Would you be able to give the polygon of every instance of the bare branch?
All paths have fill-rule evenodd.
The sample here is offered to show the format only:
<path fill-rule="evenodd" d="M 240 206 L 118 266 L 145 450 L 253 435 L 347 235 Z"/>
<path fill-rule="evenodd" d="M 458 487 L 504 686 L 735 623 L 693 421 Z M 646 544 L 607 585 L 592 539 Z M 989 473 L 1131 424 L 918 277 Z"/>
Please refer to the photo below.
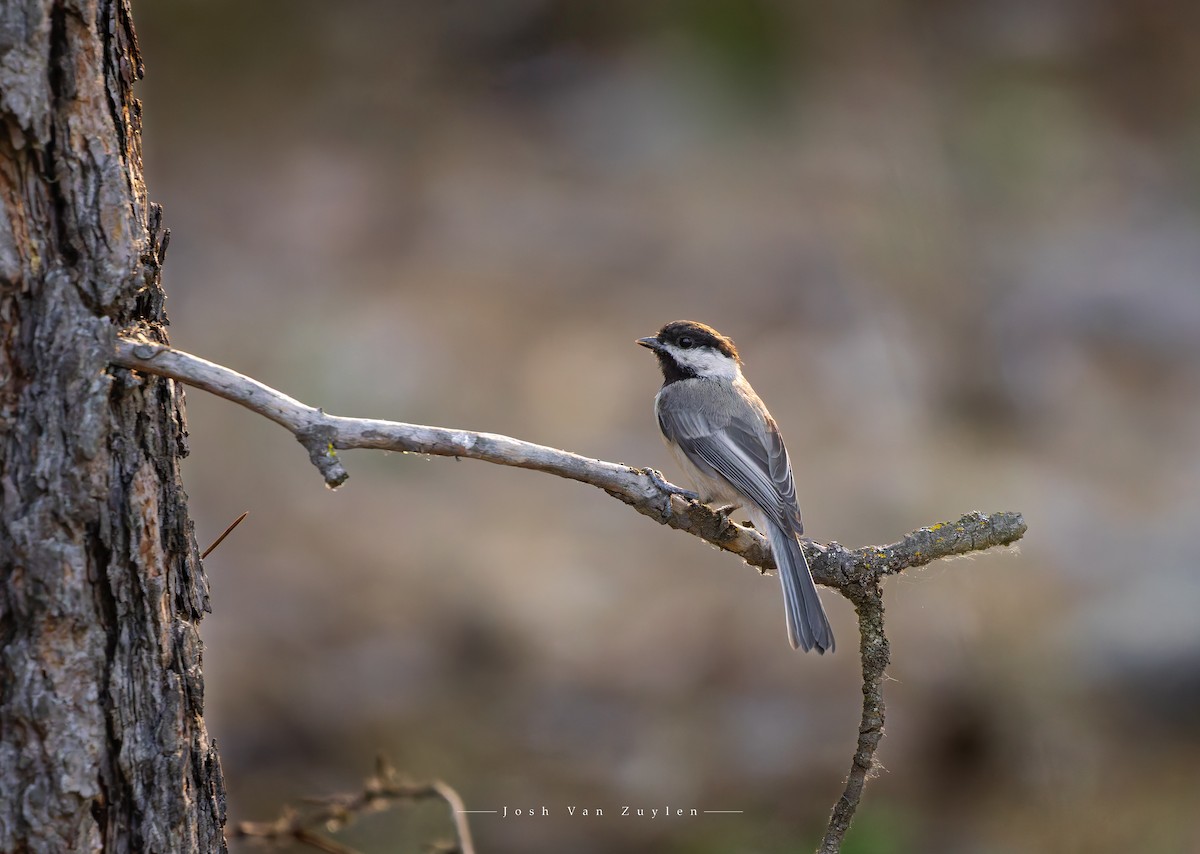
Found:
<path fill-rule="evenodd" d="M 689 533 L 743 558 L 747 564 L 766 570 L 776 568 L 765 539 L 750 527 L 740 526 L 703 504 L 671 495 L 657 484 L 649 470 L 598 460 L 500 435 L 379 420 L 335 416 L 305 404 L 242 374 L 192 355 L 152 342 L 118 338 L 113 362 L 122 367 L 163 376 L 209 392 L 239 404 L 285 427 L 304 445 L 329 486 L 337 488 L 349 477 L 336 452 L 349 449 L 370 449 L 474 459 L 547 473 L 595 486 L 661 524 Z M 848 594 L 845 587 L 932 562 L 936 559 L 1013 543 L 1027 530 L 1020 513 L 971 514 L 952 522 L 919 529 L 893 545 L 849 551 L 835 542 L 823 547 L 808 542 L 805 549 L 816 581 Z"/>
<path fill-rule="evenodd" d="M 375 774 L 366 780 L 361 791 L 305 799 L 303 803 L 315 806 L 303 812 L 287 806 L 276 820 L 265 822 L 239 822 L 234 831 L 235 838 L 250 838 L 269 841 L 292 840 L 332 854 L 357 854 L 356 851 L 314 830 L 318 826 L 334 833 L 362 816 L 392 809 L 401 804 L 433 799 L 443 800 L 449 807 L 457 841 L 453 850 L 463 854 L 474 854 L 474 845 L 461 798 L 453 788 L 441 781 L 417 784 L 403 781 L 385 759 L 379 757 Z"/>
<path fill-rule="evenodd" d="M 885 713 L 881 684 L 890 659 L 890 646 L 884 630 L 884 613 L 882 593 L 878 580 L 847 596 L 854 603 L 860 629 L 860 656 L 862 664 L 863 704 L 858 739 L 844 791 L 835 804 L 817 854 L 838 854 L 862 795 L 867 780 L 874 770 L 875 754 L 882 738 Z"/>
<path fill-rule="evenodd" d="M 539 471 L 596 486 L 659 523 L 690 533 L 764 570 L 776 568 L 764 537 L 702 504 L 673 495 L 653 471 L 594 459 L 500 435 L 330 415 L 229 369 L 157 343 L 118 338 L 113 362 L 123 367 L 167 377 L 227 398 L 284 426 L 301 442 L 330 487 L 336 488 L 349 477 L 336 453 L 343 449 L 371 449 L 468 458 Z M 844 791 L 834 809 L 818 854 L 837 854 L 871 772 L 883 731 L 884 707 L 881 685 L 891 652 L 884 629 L 882 578 L 944 558 L 1014 543 L 1024 535 L 1027 526 L 1020 513 L 974 513 L 914 531 L 894 544 L 849 550 L 835 542 L 824 546 L 806 541 L 804 547 L 815 581 L 837 590 L 854 604 L 859 622 L 864 701 L 859 736 Z M 302 838 L 295 833 L 294 820 L 285 817 L 269 825 L 240 825 L 242 835 Z M 451 793 L 437 792 L 451 804 L 457 821 L 464 818 Z M 470 843 L 465 821 L 457 828 L 466 852 Z M 436 792 L 436 783 L 421 792 Z"/>

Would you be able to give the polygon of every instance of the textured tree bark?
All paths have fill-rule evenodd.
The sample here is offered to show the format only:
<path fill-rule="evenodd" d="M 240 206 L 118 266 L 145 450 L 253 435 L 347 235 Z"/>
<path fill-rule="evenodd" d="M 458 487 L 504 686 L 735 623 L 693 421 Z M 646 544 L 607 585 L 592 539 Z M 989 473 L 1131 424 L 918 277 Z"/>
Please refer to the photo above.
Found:
<path fill-rule="evenodd" d="M 181 393 L 173 382 L 107 367 L 118 330 L 136 330 L 157 341 L 166 340 L 160 270 L 166 235 L 158 208 L 147 203 L 140 151 L 140 106 L 131 93 L 142 69 L 126 0 L 10 0 L 0 5 L 0 852 L 167 852 L 224 850 L 224 791 L 218 760 L 204 727 L 199 619 L 208 608 L 207 584 L 199 562 L 177 467 L 187 441 Z"/>

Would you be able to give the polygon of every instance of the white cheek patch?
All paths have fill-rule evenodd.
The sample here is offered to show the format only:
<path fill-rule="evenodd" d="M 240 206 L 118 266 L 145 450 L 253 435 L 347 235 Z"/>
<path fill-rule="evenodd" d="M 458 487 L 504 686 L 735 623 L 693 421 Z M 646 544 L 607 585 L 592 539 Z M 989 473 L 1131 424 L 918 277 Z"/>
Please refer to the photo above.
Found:
<path fill-rule="evenodd" d="M 706 347 L 683 349 L 673 345 L 667 345 L 666 349 L 679 365 L 694 372 L 700 377 L 712 379 L 734 380 L 741 375 L 740 367 L 735 360 L 714 349 Z"/>

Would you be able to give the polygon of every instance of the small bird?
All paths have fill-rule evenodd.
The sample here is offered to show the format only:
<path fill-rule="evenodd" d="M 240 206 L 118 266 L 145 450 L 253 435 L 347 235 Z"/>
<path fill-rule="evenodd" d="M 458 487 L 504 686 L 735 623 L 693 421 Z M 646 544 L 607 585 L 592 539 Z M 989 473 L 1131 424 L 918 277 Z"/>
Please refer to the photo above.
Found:
<path fill-rule="evenodd" d="M 798 538 L 804 533 L 796 496 L 791 463 L 775 420 L 743 375 L 741 361 L 734 343 L 711 327 L 694 321 L 674 321 L 663 326 L 656 336 L 637 339 L 636 343 L 655 351 L 665 381 L 655 399 L 655 411 L 665 441 L 695 485 L 702 501 L 746 509 L 756 529 L 767 537 L 778 567 L 783 590 L 788 636 L 792 647 L 823 652 L 834 650 L 834 637 Z"/>

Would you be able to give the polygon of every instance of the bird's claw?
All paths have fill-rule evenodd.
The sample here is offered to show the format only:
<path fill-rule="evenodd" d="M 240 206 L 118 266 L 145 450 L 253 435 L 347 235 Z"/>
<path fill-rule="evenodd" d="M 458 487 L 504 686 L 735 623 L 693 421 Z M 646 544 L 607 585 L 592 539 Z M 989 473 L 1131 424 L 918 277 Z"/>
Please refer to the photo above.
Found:
<path fill-rule="evenodd" d="M 665 480 L 661 473 L 656 470 L 651 468 L 643 469 L 645 473 L 658 488 L 669 495 L 678 495 L 690 501 L 694 501 L 699 499 L 698 493 L 679 487 Z"/>
<path fill-rule="evenodd" d="M 664 510 L 665 517 L 670 518 L 672 514 L 671 497 L 677 495 L 688 501 L 696 501 L 700 499 L 698 493 L 684 489 L 668 482 L 657 470 L 648 468 L 643 470 L 656 486 L 667 495 Z"/>

